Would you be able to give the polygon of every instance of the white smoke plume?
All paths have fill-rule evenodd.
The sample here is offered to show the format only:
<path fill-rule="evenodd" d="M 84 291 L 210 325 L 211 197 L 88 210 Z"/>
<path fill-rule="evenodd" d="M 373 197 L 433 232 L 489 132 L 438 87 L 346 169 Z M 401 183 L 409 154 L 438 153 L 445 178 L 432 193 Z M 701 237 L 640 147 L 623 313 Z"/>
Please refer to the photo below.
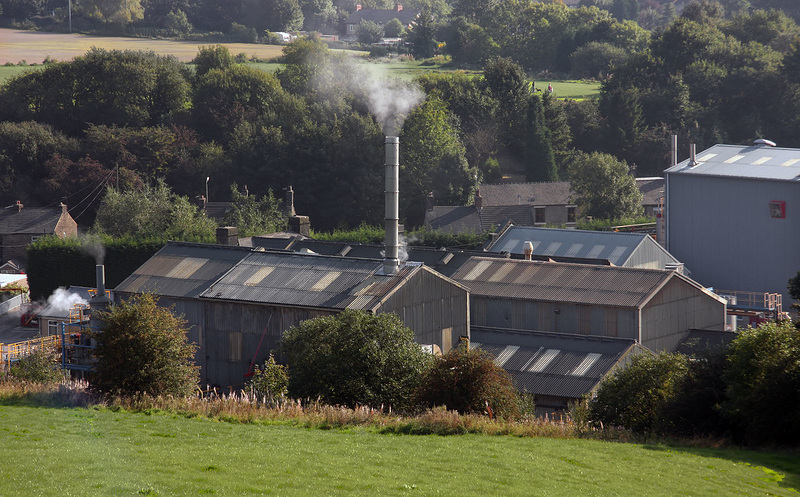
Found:
<path fill-rule="evenodd" d="M 365 102 L 369 111 L 375 118 L 385 135 L 392 136 L 397 136 L 402 128 L 403 122 L 410 111 L 424 100 L 426 95 L 416 83 L 401 80 L 379 71 L 375 65 L 357 61 L 353 56 L 346 56 L 340 57 L 334 56 L 329 59 L 329 66 L 317 73 L 320 78 L 315 84 L 322 89 L 332 81 L 343 82 L 350 91 L 358 98 Z"/>
<path fill-rule="evenodd" d="M 52 295 L 47 300 L 48 305 L 51 309 L 63 312 L 69 311 L 75 304 L 87 304 L 87 301 L 79 295 L 68 291 L 65 288 L 61 287 L 56 289 Z"/>
<path fill-rule="evenodd" d="M 96 265 L 102 265 L 105 257 L 105 248 L 102 239 L 96 235 L 89 234 L 81 237 L 81 246 L 83 251 L 94 257 Z"/>
<path fill-rule="evenodd" d="M 407 248 L 408 244 L 408 240 L 405 236 L 401 234 L 398 240 L 398 261 L 401 263 L 407 262 L 409 258 Z M 380 253 L 381 257 L 385 257 L 386 255 L 385 250 L 381 250 Z"/>

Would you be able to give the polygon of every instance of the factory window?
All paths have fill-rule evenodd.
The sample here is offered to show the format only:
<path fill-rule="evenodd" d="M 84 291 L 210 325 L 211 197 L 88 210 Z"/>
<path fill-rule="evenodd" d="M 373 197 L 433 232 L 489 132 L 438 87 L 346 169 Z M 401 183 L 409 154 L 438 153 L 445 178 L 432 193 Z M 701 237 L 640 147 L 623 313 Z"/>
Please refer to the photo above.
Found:
<path fill-rule="evenodd" d="M 241 362 L 242 338 L 242 333 L 238 332 L 230 332 L 229 335 L 229 361 L 234 362 Z"/>
<path fill-rule="evenodd" d="M 441 349 L 444 354 L 452 348 L 452 334 L 453 328 L 450 327 L 442 329 L 442 345 Z"/>
<path fill-rule="evenodd" d="M 545 216 L 546 208 L 544 207 L 534 207 L 534 220 L 535 224 L 544 224 L 545 222 Z"/>
<path fill-rule="evenodd" d="M 575 223 L 576 221 L 576 207 L 574 206 L 568 206 L 567 209 L 567 222 L 570 223 Z"/>
<path fill-rule="evenodd" d="M 58 334 L 58 321 L 54 320 L 48 320 L 48 336 Z"/>

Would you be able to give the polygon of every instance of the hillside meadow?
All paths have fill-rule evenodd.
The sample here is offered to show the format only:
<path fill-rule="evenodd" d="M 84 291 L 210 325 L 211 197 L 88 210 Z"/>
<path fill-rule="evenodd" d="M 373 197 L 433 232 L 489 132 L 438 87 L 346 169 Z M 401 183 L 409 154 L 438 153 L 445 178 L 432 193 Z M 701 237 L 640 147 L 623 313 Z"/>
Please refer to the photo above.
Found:
<path fill-rule="evenodd" d="M 374 427 L 319 429 L 298 426 L 284 420 L 237 423 L 154 410 L 136 413 L 108 408 L 63 408 L 41 407 L 5 400 L 0 405 L 0 495 L 238 495 L 261 494 L 298 495 L 601 495 L 753 495 L 792 496 L 800 491 L 800 457 L 740 450 L 691 448 L 588 440 L 479 435 L 386 435 Z"/>
<path fill-rule="evenodd" d="M 29 70 L 35 70 L 45 59 L 70 60 L 95 47 L 110 50 L 140 50 L 172 55 L 184 62 L 189 62 L 195 57 L 200 46 L 214 44 L 191 41 L 182 41 L 142 38 L 103 37 L 78 34 L 64 34 L 6 29 L 0 29 L 0 84 L 7 79 Z M 408 80 L 427 73 L 452 72 L 456 70 L 437 63 L 422 63 L 411 60 L 394 60 L 384 59 L 377 62 L 368 62 L 367 66 L 373 73 Z M 579 99 L 594 98 L 599 95 L 599 83 L 592 81 L 566 81 L 549 79 L 535 81 L 535 87 L 544 90 L 551 83 L 557 97 Z M 264 61 L 280 57 L 283 46 L 235 43 L 219 43 L 226 46 L 232 54 L 244 54 L 248 57 Z M 254 66 L 271 73 L 280 67 L 278 63 L 258 62 Z M 480 75 L 481 71 L 458 71 L 471 75 Z M 362 57 L 367 52 L 347 52 Z M 20 66 L 23 62 L 31 65 Z"/>

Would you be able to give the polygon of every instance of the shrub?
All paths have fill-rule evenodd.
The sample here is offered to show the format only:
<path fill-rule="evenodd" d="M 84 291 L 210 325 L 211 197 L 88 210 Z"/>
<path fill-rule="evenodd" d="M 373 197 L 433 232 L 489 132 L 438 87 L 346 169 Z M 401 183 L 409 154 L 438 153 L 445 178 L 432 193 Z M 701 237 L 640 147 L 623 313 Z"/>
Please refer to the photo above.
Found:
<path fill-rule="evenodd" d="M 288 374 L 286 366 L 277 364 L 272 353 L 263 366 L 256 366 L 253 377 L 248 381 L 248 386 L 257 397 L 259 399 L 265 399 L 270 402 L 285 396 L 288 391 Z"/>
<path fill-rule="evenodd" d="M 15 378 L 22 380 L 39 383 L 55 383 L 61 381 L 64 377 L 63 371 L 58 362 L 57 355 L 53 349 L 40 347 L 36 349 L 30 354 L 19 359 L 9 370 L 9 375 Z"/>
<path fill-rule="evenodd" d="M 495 363 L 487 353 L 481 350 L 471 349 L 465 344 L 461 344 L 436 360 L 426 373 L 421 386 L 416 395 L 419 403 L 428 407 L 445 406 L 449 410 L 455 410 L 462 414 L 485 413 L 511 419 L 519 417 L 521 413 L 521 401 L 520 396 L 515 389 L 508 373 Z"/>
<path fill-rule="evenodd" d="M 728 399 L 723 408 L 731 421 L 736 438 L 751 444 L 776 444 L 795 445 L 800 443 L 800 331 L 789 321 L 777 323 L 772 322 L 741 331 L 729 346 L 724 376 L 726 381 Z"/>
<path fill-rule="evenodd" d="M 299 398 L 319 398 L 327 403 L 351 406 L 362 405 L 377 407 L 382 405 L 405 409 L 430 359 L 413 340 L 413 332 L 404 326 L 395 314 L 373 315 L 363 311 L 347 310 L 339 314 L 308 320 L 284 332 L 281 348 L 289 364 L 289 395 Z"/>
<path fill-rule="evenodd" d="M 196 389 L 199 378 L 198 367 L 194 365 L 193 358 L 196 347 L 188 342 L 186 334 L 188 330 L 184 319 L 173 314 L 172 309 L 159 306 L 154 296 L 150 294 L 137 295 L 99 315 L 102 322 L 102 331 L 89 333 L 97 342 L 95 353 L 97 362 L 90 376 L 91 387 L 102 392 L 117 395 L 129 395 L 138 394 L 186 396 Z"/>
<path fill-rule="evenodd" d="M 634 356 L 627 367 L 616 372 L 602 381 L 595 397 L 590 404 L 590 419 L 595 422 L 626 428 L 640 433 L 668 431 L 671 425 L 671 421 L 666 414 L 667 407 L 675 400 L 686 377 L 689 369 L 687 357 L 681 354 L 662 353 L 653 356 L 645 354 Z"/>

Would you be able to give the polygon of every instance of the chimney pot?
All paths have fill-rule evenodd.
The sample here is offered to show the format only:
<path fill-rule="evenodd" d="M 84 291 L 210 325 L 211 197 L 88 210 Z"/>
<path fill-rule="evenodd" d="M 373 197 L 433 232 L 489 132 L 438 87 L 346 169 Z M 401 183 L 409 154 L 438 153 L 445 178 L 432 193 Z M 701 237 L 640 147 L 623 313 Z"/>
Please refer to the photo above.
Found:
<path fill-rule="evenodd" d="M 356 4 L 355 9 L 357 11 L 363 10 L 362 9 L 362 5 L 360 4 Z"/>
<path fill-rule="evenodd" d="M 18 211 L 18 212 L 22 210 L 23 206 L 24 205 L 20 202 L 22 201 L 17 200 L 15 205 Z"/>
<path fill-rule="evenodd" d="M 396 3 L 396 7 L 395 8 L 397 12 L 398 12 L 403 10 L 403 7 L 401 3 Z"/>
<path fill-rule="evenodd" d="M 285 192 L 285 198 L 284 209 L 288 216 L 295 216 L 296 212 L 294 206 L 294 193 L 291 185 L 284 188 Z"/>
<path fill-rule="evenodd" d="M 60 202 L 60 206 L 61 208 L 62 214 L 67 214 L 67 205 L 62 202 L 61 204 Z"/>
<path fill-rule="evenodd" d="M 475 207 L 479 210 L 482 209 L 482 197 L 479 189 L 477 189 L 475 198 L 474 203 Z"/>
<path fill-rule="evenodd" d="M 435 199 L 434 194 L 433 192 L 429 192 L 426 197 L 427 211 L 432 211 L 435 205 Z"/>
<path fill-rule="evenodd" d="M 531 241 L 526 241 L 523 246 L 524 258 L 524 260 L 531 261 L 532 259 L 533 249 L 533 245 Z"/>

